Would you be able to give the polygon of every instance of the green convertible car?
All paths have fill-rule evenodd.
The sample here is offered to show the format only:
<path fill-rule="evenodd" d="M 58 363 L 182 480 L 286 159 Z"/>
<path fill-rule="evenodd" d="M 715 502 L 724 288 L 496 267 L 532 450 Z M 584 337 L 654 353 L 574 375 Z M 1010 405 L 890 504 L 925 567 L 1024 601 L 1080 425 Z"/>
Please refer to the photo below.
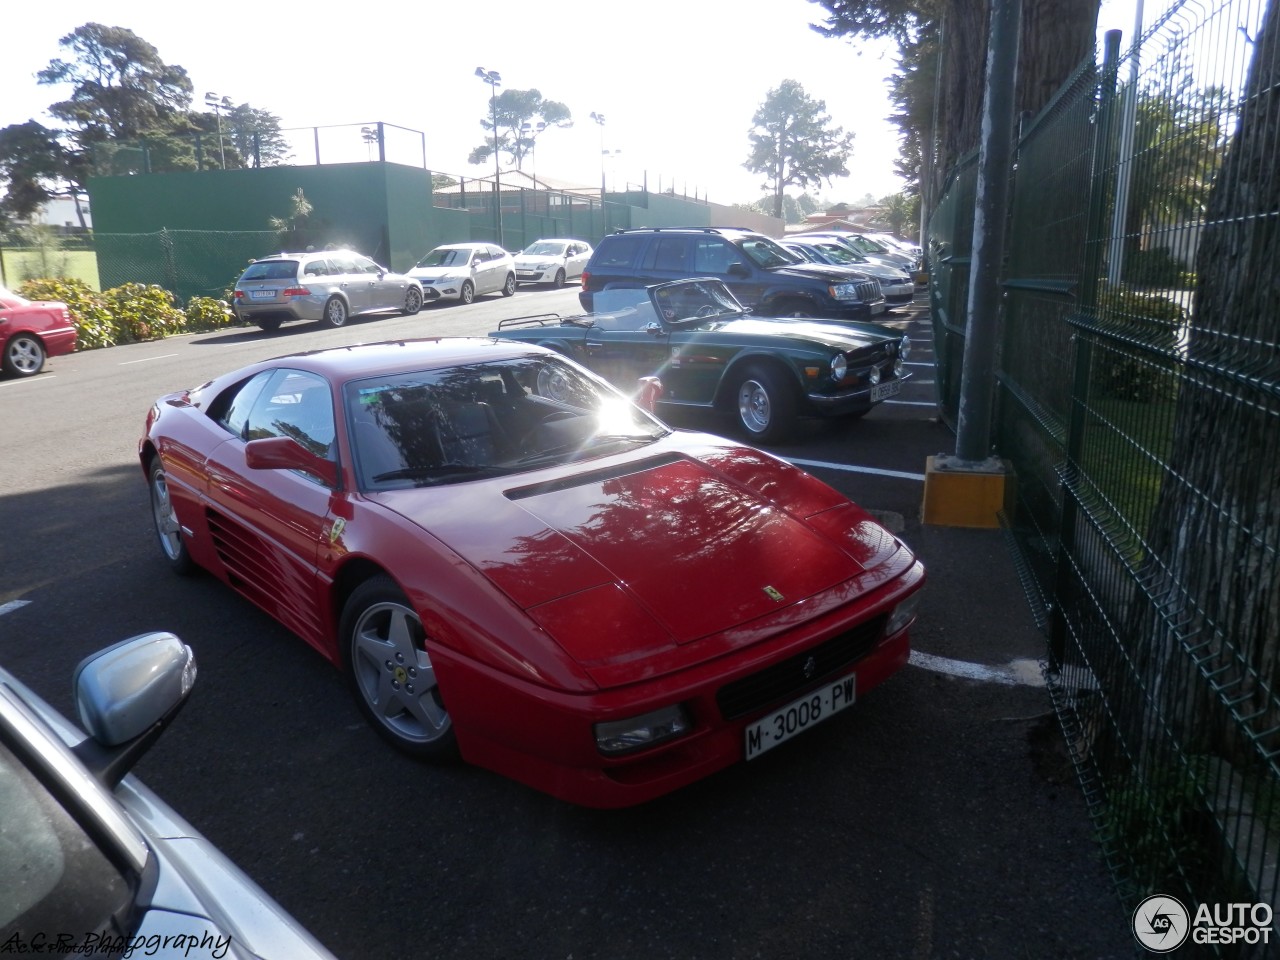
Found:
<path fill-rule="evenodd" d="M 626 391 L 647 379 L 658 406 L 701 407 L 735 413 L 751 441 L 770 442 L 787 438 L 799 417 L 861 417 L 877 403 L 897 394 L 910 375 L 904 368 L 910 345 L 906 335 L 869 323 L 751 317 L 721 280 L 701 278 L 662 283 L 644 288 L 606 289 L 595 294 L 593 313 L 576 316 L 542 314 L 503 320 L 490 336 L 539 344 L 565 354 Z"/>

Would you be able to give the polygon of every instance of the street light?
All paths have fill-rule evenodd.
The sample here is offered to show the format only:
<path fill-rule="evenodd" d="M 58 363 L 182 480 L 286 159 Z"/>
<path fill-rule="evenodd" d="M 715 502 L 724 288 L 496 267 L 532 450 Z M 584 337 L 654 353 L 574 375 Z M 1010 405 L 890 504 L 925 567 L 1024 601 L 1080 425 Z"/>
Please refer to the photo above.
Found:
<path fill-rule="evenodd" d="M 605 153 L 603 137 L 603 129 L 606 121 L 604 114 L 593 112 L 590 115 L 590 119 L 597 123 L 600 128 L 601 156 L 601 191 L 600 196 L 602 204 L 604 202 L 605 190 L 605 172 L 604 159 Z"/>
<path fill-rule="evenodd" d="M 491 86 L 491 103 L 494 140 L 495 178 L 495 217 L 497 240 L 498 247 L 503 245 L 503 238 L 501 212 L 501 197 L 499 155 L 499 144 L 497 114 L 497 97 L 496 88 L 501 82 L 500 72 L 488 70 L 482 67 L 476 67 L 475 75 Z"/>
<path fill-rule="evenodd" d="M 206 92 L 204 99 L 206 105 L 213 108 L 217 117 L 217 124 L 220 153 L 220 167 L 225 170 L 225 154 L 221 124 L 221 118 L 220 109 L 233 109 L 229 96 L 220 96 L 213 92 Z"/>

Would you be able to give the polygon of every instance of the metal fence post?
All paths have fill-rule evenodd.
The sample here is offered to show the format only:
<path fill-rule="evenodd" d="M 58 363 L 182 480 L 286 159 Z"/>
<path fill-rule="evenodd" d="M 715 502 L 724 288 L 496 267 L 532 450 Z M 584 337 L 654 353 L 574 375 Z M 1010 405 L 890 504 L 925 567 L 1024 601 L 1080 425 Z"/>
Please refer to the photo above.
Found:
<path fill-rule="evenodd" d="M 957 427 L 956 466 L 973 468 L 986 465 L 990 457 L 996 335 L 1001 301 L 1001 279 L 1013 145 L 1014 101 L 1021 7 L 1020 0 L 993 0 L 982 119 L 983 137 L 979 164 L 967 322 L 966 347 L 963 358 Z"/>

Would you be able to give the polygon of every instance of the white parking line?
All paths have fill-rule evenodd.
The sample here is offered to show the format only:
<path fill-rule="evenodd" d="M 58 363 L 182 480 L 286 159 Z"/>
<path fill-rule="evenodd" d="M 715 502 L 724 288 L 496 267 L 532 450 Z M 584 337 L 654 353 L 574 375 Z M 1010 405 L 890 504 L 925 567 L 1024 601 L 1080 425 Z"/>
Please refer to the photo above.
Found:
<path fill-rule="evenodd" d="M 0 604 L 0 615 L 1 615 L 11 612 L 29 604 L 31 601 L 19 600 L 17 601 L 12 601 L 4 604 Z"/>
<path fill-rule="evenodd" d="M 793 458 L 788 458 L 788 461 L 796 465 L 808 467 L 815 467 L 846 472 L 862 473 L 924 482 L 926 475 L 853 465 Z"/>
<path fill-rule="evenodd" d="M 1039 663 L 1033 660 L 1016 660 L 1003 667 L 978 664 L 944 658 L 914 650 L 910 654 L 910 663 L 920 668 L 962 678 L 1005 685 L 1022 685 L 1036 687 L 1045 687 Z"/>
<path fill-rule="evenodd" d="M 161 359 L 178 356 L 178 354 L 173 354 L 161 355 L 130 361 L 120 362 L 118 365 L 128 365 L 146 362 Z"/>

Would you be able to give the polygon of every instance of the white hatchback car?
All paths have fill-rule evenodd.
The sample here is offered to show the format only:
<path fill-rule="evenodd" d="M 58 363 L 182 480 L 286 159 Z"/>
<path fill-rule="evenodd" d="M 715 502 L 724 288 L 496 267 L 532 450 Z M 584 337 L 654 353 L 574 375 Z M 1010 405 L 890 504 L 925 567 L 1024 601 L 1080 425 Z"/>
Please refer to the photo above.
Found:
<path fill-rule="evenodd" d="M 478 295 L 499 292 L 504 296 L 512 296 L 517 289 L 516 263 L 509 252 L 494 244 L 473 242 L 441 245 L 430 251 L 408 272 L 408 276 L 421 282 L 425 301 L 454 300 L 467 305 Z"/>
<path fill-rule="evenodd" d="M 569 239 L 540 239 L 515 256 L 517 278 L 520 283 L 548 283 L 558 289 L 566 282 L 580 277 L 592 253 L 592 247 L 584 241 Z"/>

